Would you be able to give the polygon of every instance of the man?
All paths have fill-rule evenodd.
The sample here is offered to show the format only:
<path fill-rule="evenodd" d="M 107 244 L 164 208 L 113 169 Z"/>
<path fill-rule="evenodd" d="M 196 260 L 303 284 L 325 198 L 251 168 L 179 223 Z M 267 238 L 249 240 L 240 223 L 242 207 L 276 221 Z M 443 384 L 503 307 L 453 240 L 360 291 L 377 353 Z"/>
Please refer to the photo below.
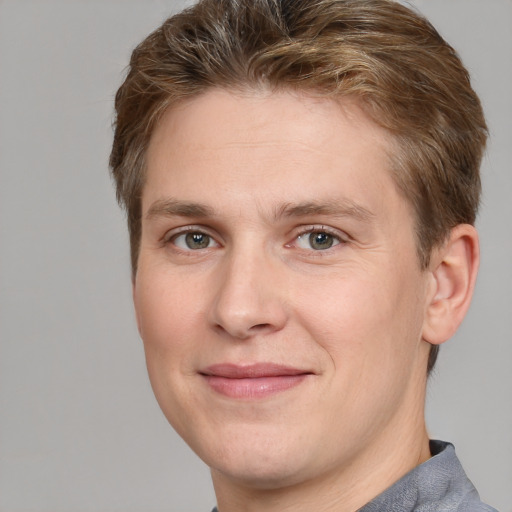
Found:
<path fill-rule="evenodd" d="M 479 261 L 478 240 L 474 225 L 480 190 L 479 167 L 486 139 L 486 126 L 480 105 L 458 56 L 426 20 L 397 3 L 385 0 L 205 0 L 168 20 L 133 51 L 128 76 L 116 95 L 116 130 L 111 160 L 119 200 L 127 210 L 131 244 L 134 302 L 150 378 L 157 399 L 169 422 L 211 469 L 219 512 L 291 510 L 340 511 L 488 511 L 462 469 L 450 444 L 429 440 L 424 417 L 425 386 L 440 345 L 454 334 L 469 306 Z"/>

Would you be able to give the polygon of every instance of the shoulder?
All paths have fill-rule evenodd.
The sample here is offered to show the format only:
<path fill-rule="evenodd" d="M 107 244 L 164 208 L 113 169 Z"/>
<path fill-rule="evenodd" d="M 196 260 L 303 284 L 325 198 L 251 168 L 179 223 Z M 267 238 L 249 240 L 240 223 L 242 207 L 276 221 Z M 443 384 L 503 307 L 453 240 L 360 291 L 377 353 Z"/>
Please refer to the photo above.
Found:
<path fill-rule="evenodd" d="M 493 508 L 481 502 L 477 491 L 465 473 L 456 455 L 452 444 L 440 441 L 431 441 L 430 446 L 432 457 L 427 461 L 414 469 L 360 510 L 359 512 L 372 512 L 395 511 L 399 510 L 405 512 L 498 512 Z"/>
<path fill-rule="evenodd" d="M 439 496 L 440 500 L 439 504 L 440 508 L 427 508 L 425 512 L 443 511 L 464 512 L 498 512 L 494 508 L 482 502 L 476 489 L 466 474 L 460 462 L 455 453 L 454 446 L 450 443 L 439 441 L 431 441 L 430 446 L 433 457 L 428 465 L 431 475 L 438 485 L 442 484 L 439 477 L 446 482 L 443 493 Z"/>

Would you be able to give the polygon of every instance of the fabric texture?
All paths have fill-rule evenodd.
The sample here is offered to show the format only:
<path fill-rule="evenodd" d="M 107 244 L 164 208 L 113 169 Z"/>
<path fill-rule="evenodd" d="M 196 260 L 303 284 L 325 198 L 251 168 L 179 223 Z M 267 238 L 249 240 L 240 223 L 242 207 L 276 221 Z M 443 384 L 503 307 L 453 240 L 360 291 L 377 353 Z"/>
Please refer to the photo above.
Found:
<path fill-rule="evenodd" d="M 430 441 L 431 458 L 408 473 L 389 488 L 360 509 L 358 512 L 373 512 L 392 511 L 415 512 L 497 512 L 495 509 L 481 502 L 477 491 L 466 475 L 456 455 L 452 444 L 440 441 Z"/>
<path fill-rule="evenodd" d="M 370 502 L 358 510 L 358 512 L 497 512 L 494 508 L 482 503 L 477 491 L 466 475 L 456 455 L 453 445 L 446 442 L 433 440 L 429 442 L 432 456 L 429 460 L 415 468 Z M 211 512 L 219 512 L 216 507 Z"/>

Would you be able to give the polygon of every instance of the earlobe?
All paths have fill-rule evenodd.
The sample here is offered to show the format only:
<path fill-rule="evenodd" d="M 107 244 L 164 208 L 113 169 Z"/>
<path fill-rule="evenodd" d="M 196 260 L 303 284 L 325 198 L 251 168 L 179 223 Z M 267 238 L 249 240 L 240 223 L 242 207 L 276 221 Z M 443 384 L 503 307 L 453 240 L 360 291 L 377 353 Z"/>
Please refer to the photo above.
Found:
<path fill-rule="evenodd" d="M 455 332 L 461 323 L 469 307 L 475 285 L 479 262 L 479 250 L 478 235 L 474 226 L 462 224 L 453 228 L 447 241 L 439 248 L 433 251 L 430 270 L 431 286 L 422 334 L 424 340 L 432 344 L 437 345 L 447 341 Z"/>

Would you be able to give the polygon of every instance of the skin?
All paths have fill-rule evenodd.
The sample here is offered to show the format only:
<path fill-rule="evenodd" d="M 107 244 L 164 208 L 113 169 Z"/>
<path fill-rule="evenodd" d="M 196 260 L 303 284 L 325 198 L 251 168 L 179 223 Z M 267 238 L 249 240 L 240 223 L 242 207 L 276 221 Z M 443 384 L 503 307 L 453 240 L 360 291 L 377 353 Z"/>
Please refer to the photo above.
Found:
<path fill-rule="evenodd" d="M 433 256 L 430 270 L 420 269 L 414 238 L 414 216 L 406 199 L 398 192 L 389 172 L 389 155 L 394 146 L 386 133 L 367 118 L 352 99 L 336 102 L 291 92 L 235 94 L 215 89 L 168 111 L 155 129 L 147 155 L 147 179 L 144 187 L 141 247 L 133 291 L 138 325 L 144 344 L 149 375 L 157 399 L 168 420 L 189 445 L 210 466 L 220 511 L 288 510 L 351 511 L 362 506 L 430 455 L 424 420 L 426 372 L 429 344 L 444 342 L 463 317 L 470 298 L 478 256 L 476 235 L 470 226 L 458 228 Z M 295 380 L 277 377 L 261 386 L 250 379 L 234 388 L 213 385 L 207 370 L 216 364 L 243 369 L 258 363 L 286 366 L 303 372 Z"/>

